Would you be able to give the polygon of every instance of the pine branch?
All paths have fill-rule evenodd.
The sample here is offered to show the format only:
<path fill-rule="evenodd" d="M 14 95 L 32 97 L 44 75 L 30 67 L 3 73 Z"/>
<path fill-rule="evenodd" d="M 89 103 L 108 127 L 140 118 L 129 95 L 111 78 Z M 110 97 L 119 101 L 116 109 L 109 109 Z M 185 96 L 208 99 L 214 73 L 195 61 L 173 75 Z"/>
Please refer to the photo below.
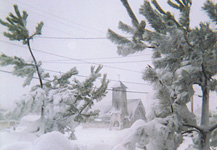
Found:
<path fill-rule="evenodd" d="M 204 4 L 204 6 L 202 7 L 207 13 L 211 20 L 217 24 L 217 4 L 216 4 L 212 1 L 211 0 L 207 0 Z"/>
<path fill-rule="evenodd" d="M 139 23 L 137 19 L 130 6 L 127 0 L 121 0 L 122 3 L 126 9 L 128 14 L 130 17 L 133 25 L 138 29 L 139 29 Z"/>
<path fill-rule="evenodd" d="M 163 39 L 162 35 L 159 34 L 161 33 L 154 32 L 147 29 L 146 28 L 143 36 L 143 40 L 145 41 L 149 41 L 147 42 L 152 43 L 152 41 L 158 41 Z"/>
<path fill-rule="evenodd" d="M 173 19 L 176 23 L 178 26 L 179 27 L 185 27 L 186 30 L 189 30 L 190 20 L 190 9 L 192 2 L 189 0 L 182 0 L 182 3 L 180 0 L 176 0 L 176 1 L 178 4 L 175 3 L 170 0 L 168 0 L 168 4 L 172 7 L 179 10 L 181 13 L 179 21 L 180 25 L 178 25 L 178 23 L 173 16 Z"/>
<path fill-rule="evenodd" d="M 181 11 L 181 16 L 179 20 L 180 24 L 184 27 L 186 27 L 184 28 L 188 31 L 190 29 L 189 25 L 190 27 L 190 6 L 185 6 Z"/>
<path fill-rule="evenodd" d="M 55 78 L 56 81 L 53 81 L 55 86 L 59 85 L 59 87 L 67 85 L 68 82 L 69 84 L 69 78 L 70 78 L 74 75 L 78 74 L 78 72 L 76 68 L 77 67 L 74 67 L 67 72 L 62 75 L 58 78 Z"/>
<path fill-rule="evenodd" d="M 184 126 L 196 129 L 197 131 L 201 133 L 202 131 L 202 130 L 199 126 L 195 125 L 185 124 L 182 125 Z"/>
<path fill-rule="evenodd" d="M 157 74 L 155 70 L 149 65 L 148 66 L 145 73 L 147 74 L 143 76 L 143 79 L 148 80 L 152 81 L 150 82 L 156 82 L 154 83 L 160 84 L 160 87 L 161 85 L 164 89 L 165 90 L 169 91 L 169 90 L 168 86 L 163 83 L 162 80 L 161 81 Z M 173 104 L 170 99 L 172 98 L 170 97 L 169 101 L 168 99 L 171 110 L 171 112 L 174 113 L 174 109 Z"/>
<path fill-rule="evenodd" d="M 217 123 L 215 124 L 211 126 L 210 126 L 208 130 L 210 131 L 208 132 L 211 132 L 217 128 Z"/>
<path fill-rule="evenodd" d="M 201 133 L 199 131 L 195 129 L 191 129 L 191 130 L 184 131 L 180 134 L 191 133 L 195 131 L 199 133 Z"/>
<path fill-rule="evenodd" d="M 144 5 L 142 5 L 139 12 L 140 12 L 140 14 L 144 15 L 148 21 L 155 30 L 160 33 L 164 33 L 165 35 L 166 31 L 166 25 L 163 21 L 161 16 L 155 11 L 153 9 L 148 1 L 146 1 L 145 0 Z"/>
<path fill-rule="evenodd" d="M 211 91 L 217 91 L 217 79 L 211 78 L 211 81 L 209 83 L 209 87 Z M 215 58 L 215 60 L 216 60 L 216 59 Z"/>
<path fill-rule="evenodd" d="M 180 9 L 181 9 L 185 7 L 183 3 L 179 0 L 175 0 L 180 6 L 179 5 Z"/>
<path fill-rule="evenodd" d="M 83 83 L 78 83 L 76 87 L 80 93 L 80 99 L 80 100 L 84 100 L 86 102 L 81 106 L 83 107 L 79 108 L 78 115 L 76 116 L 80 116 L 84 110 L 85 111 L 88 107 L 90 108 L 93 104 L 94 100 L 98 100 L 102 97 L 105 96 L 107 87 L 109 82 L 110 81 L 106 81 L 106 75 L 104 75 L 102 80 L 101 82 L 101 86 L 97 88 L 95 87 L 94 89 L 93 84 L 93 83 L 100 75 L 100 73 L 99 73 L 102 68 L 102 66 L 101 65 L 96 68 L 92 66 L 91 69 L 91 73 L 90 77 L 86 79 Z M 75 99 L 76 103 L 79 99 L 77 98 Z M 79 93 L 78 94 L 79 96 Z"/>
<path fill-rule="evenodd" d="M 188 47 L 189 45 L 191 49 L 189 50 L 193 50 L 193 49 L 196 45 L 198 42 L 194 42 L 196 43 L 193 45 L 191 44 L 189 40 L 187 35 L 188 33 L 185 29 L 184 31 L 184 36 L 185 40 L 188 45 Z"/>
<path fill-rule="evenodd" d="M 184 126 L 196 129 L 198 131 L 196 132 L 202 133 L 207 132 L 207 131 L 211 133 L 211 132 L 217 128 L 217 124 L 212 125 L 208 127 L 208 130 L 207 128 L 203 128 L 196 125 L 184 124 L 182 125 Z"/>
<path fill-rule="evenodd" d="M 121 45 L 117 47 L 117 52 L 119 55 L 126 56 L 130 54 L 133 54 L 139 51 L 141 51 L 147 48 L 155 48 L 151 46 L 150 47 L 145 44 L 140 42 L 141 43 L 135 43 L 137 44 L 132 43 L 125 45 Z"/>
<path fill-rule="evenodd" d="M 34 33 L 30 36 L 29 35 L 29 39 L 31 39 L 36 35 L 41 35 L 41 31 L 43 26 L 43 22 L 40 22 L 36 27 L 36 29 Z"/>
<path fill-rule="evenodd" d="M 26 63 L 24 59 L 20 58 L 15 56 L 16 57 L 11 57 L 4 54 L 0 55 L 0 66 L 6 66 L 11 65 L 15 66 L 13 68 L 13 72 L 12 72 L 14 75 L 22 77 L 26 77 L 26 78 L 23 85 L 25 87 L 27 85 L 29 85 L 33 78 L 35 71 L 36 73 L 35 66 L 35 65 L 31 63 Z"/>
<path fill-rule="evenodd" d="M 167 3 L 172 7 L 176 9 L 180 9 L 180 6 L 176 4 L 170 0 L 168 0 Z"/>
<path fill-rule="evenodd" d="M 93 99 L 90 99 L 92 100 L 88 100 L 90 101 L 88 102 L 84 105 L 83 106 L 80 110 L 78 114 L 78 116 L 82 114 L 82 113 L 89 105 L 93 104 Z"/>
<path fill-rule="evenodd" d="M 134 34 L 136 32 L 135 28 L 132 27 L 120 21 L 119 24 L 118 28 L 127 33 Z"/>
<path fill-rule="evenodd" d="M 36 27 L 36 28 L 35 32 L 31 35 L 29 37 L 29 32 L 26 26 L 27 22 L 27 19 L 28 15 L 24 10 L 22 15 L 21 15 L 17 5 L 14 5 L 14 7 L 15 15 L 11 13 L 10 12 L 8 17 L 6 17 L 6 21 L 4 21 L 0 19 L 0 24 L 1 24 L 7 27 L 9 32 L 4 32 L 4 36 L 8 37 L 10 40 L 14 40 L 21 41 L 24 43 L 22 44 L 27 44 L 29 39 L 31 39 L 36 35 L 40 35 L 43 26 L 43 22 L 40 22 Z"/>
<path fill-rule="evenodd" d="M 128 44 L 132 44 L 131 40 L 128 39 L 120 35 L 119 35 L 110 29 L 108 29 L 107 37 L 114 43 L 120 45 Z"/>
<path fill-rule="evenodd" d="M 157 0 L 152 0 L 152 2 L 159 12 L 163 14 L 167 14 L 166 13 L 161 7 L 158 3 Z"/>

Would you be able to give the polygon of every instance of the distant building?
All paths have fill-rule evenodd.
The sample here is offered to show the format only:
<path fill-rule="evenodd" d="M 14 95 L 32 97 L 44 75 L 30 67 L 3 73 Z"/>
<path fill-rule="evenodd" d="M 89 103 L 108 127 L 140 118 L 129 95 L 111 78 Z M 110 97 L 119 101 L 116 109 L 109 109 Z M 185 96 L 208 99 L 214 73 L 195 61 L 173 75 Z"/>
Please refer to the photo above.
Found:
<path fill-rule="evenodd" d="M 136 120 L 141 119 L 145 120 L 146 122 L 146 114 L 144 106 L 141 100 L 139 99 L 127 99 L 127 90 L 126 92 L 127 87 L 120 81 L 119 80 L 112 88 L 112 104 L 108 106 L 107 105 L 103 108 L 100 109 L 104 111 L 100 111 L 99 117 L 94 119 L 95 120 L 91 120 L 84 124 L 84 127 L 91 127 L 117 129 L 122 129 L 130 127 Z"/>
<path fill-rule="evenodd" d="M 0 120 L 0 129 L 2 129 L 14 127 L 19 123 L 17 120 Z"/>

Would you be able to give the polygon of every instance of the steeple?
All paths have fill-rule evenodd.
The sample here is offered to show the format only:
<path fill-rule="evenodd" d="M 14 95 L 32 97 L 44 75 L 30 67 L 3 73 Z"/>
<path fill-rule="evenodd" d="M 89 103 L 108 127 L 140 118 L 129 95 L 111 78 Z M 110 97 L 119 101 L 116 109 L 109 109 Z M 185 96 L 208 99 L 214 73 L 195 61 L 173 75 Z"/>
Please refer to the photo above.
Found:
<path fill-rule="evenodd" d="M 114 110 L 120 110 L 123 114 L 127 114 L 127 97 L 126 93 L 127 95 L 126 91 L 127 87 L 120 81 L 118 81 L 112 88 L 112 106 Z"/>
<path fill-rule="evenodd" d="M 128 88 L 120 81 L 118 81 L 114 86 L 113 84 L 112 89 L 117 88 L 123 89 L 126 90 Z"/>
<path fill-rule="evenodd" d="M 126 116 L 128 116 L 127 101 L 127 95 L 126 91 L 127 87 L 120 81 L 119 81 L 113 86 L 112 87 L 112 104 L 111 121 L 111 127 L 118 127 L 119 129 L 123 128 L 124 125 L 126 121 Z"/>

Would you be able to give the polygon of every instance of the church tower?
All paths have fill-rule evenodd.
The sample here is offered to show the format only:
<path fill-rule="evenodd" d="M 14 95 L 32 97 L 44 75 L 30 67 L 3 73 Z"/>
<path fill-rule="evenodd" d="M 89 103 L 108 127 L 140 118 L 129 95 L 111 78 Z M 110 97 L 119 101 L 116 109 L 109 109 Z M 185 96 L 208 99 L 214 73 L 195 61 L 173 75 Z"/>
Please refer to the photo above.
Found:
<path fill-rule="evenodd" d="M 112 88 L 112 104 L 111 117 L 110 128 L 121 129 L 125 128 L 129 121 L 127 117 L 128 116 L 127 103 L 127 95 L 126 91 L 127 87 L 120 81 L 119 80 Z"/>

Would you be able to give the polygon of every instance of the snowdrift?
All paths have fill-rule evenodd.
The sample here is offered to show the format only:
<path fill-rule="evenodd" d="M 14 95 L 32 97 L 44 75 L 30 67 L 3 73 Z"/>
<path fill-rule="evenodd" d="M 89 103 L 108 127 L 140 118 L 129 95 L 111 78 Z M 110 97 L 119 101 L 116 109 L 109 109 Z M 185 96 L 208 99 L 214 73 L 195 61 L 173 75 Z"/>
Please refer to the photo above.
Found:
<path fill-rule="evenodd" d="M 33 143 L 29 142 L 18 142 L 6 145 L 1 148 L 0 146 L 0 150 L 75 150 L 75 149 L 72 144 L 62 133 L 55 131 L 54 132 L 48 133 L 43 135 L 36 139 Z"/>

